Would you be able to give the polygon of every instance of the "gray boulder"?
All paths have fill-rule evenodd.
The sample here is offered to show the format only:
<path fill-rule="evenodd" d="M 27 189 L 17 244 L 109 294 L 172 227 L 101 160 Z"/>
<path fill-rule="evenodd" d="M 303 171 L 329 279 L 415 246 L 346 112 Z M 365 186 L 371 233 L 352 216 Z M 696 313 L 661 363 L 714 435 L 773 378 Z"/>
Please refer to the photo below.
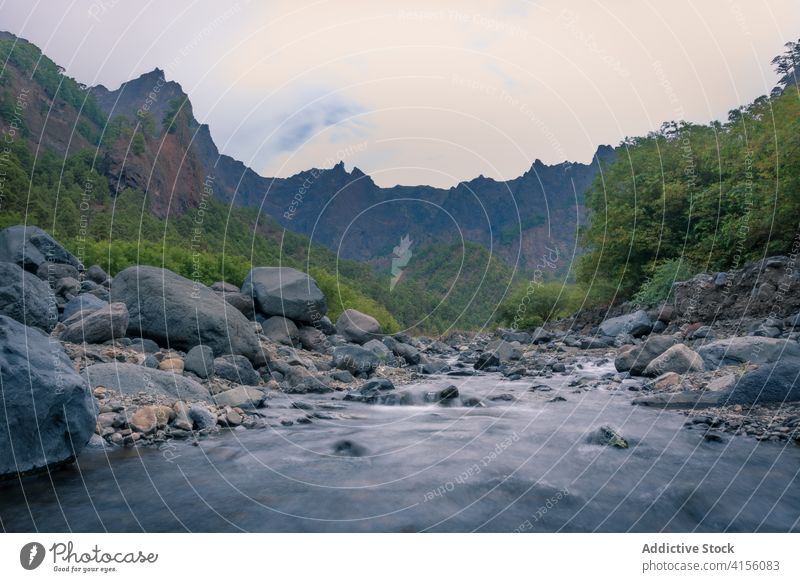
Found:
<path fill-rule="evenodd" d="M 652 330 L 653 324 L 645 310 L 639 310 L 632 313 L 608 319 L 603 322 L 600 326 L 600 331 L 604 336 L 615 337 L 621 334 L 628 334 L 634 337 L 640 337 L 647 334 Z"/>
<path fill-rule="evenodd" d="M 56 300 L 49 286 L 37 277 L 25 271 L 17 265 L 9 262 L 0 262 L 0 313 L 28 326 L 40 328 L 48 332 L 52 330 L 58 320 Z"/>
<path fill-rule="evenodd" d="M 212 284 L 210 287 L 212 291 L 223 293 L 240 293 L 240 288 L 230 283 L 219 281 Z"/>
<path fill-rule="evenodd" d="M 83 266 L 77 258 L 67 251 L 48 234 L 37 226 L 17 225 L 0 231 L 0 261 L 14 263 L 35 275 L 46 262 L 71 265 L 79 271 L 83 271 Z"/>
<path fill-rule="evenodd" d="M 673 372 L 677 374 L 684 374 L 694 372 L 702 372 L 704 369 L 704 364 L 700 355 L 696 352 L 683 344 L 678 344 L 671 347 L 651 361 L 644 370 L 643 375 L 649 377 L 656 377 L 668 372 Z"/>
<path fill-rule="evenodd" d="M 334 348 L 333 353 L 332 364 L 334 368 L 346 370 L 356 375 L 362 374 L 369 375 L 379 366 L 380 362 L 377 356 L 372 352 L 361 347 L 349 345 Z"/>
<path fill-rule="evenodd" d="M 254 369 L 252 365 L 248 359 L 242 356 L 236 355 L 224 355 L 215 359 L 213 363 L 214 374 L 219 377 L 235 383 L 246 385 L 254 385 L 258 384 L 260 379 L 259 375 Z"/>
<path fill-rule="evenodd" d="M 710 342 L 696 349 L 709 369 L 714 369 L 721 366 L 736 365 L 746 362 L 757 364 L 764 364 L 773 363 L 785 358 L 800 358 L 800 344 L 794 341 L 765 337 L 748 336 L 744 337 L 736 337 Z"/>
<path fill-rule="evenodd" d="M 299 338 L 299 330 L 294 322 L 281 316 L 272 316 L 260 321 L 264 335 L 274 342 L 293 347 Z"/>
<path fill-rule="evenodd" d="M 225 301 L 241 312 L 247 319 L 251 320 L 255 318 L 255 305 L 252 297 L 243 293 L 224 293 L 223 298 L 224 296 Z"/>
<path fill-rule="evenodd" d="M 262 351 L 253 326 L 242 313 L 226 302 L 220 296 L 203 285 L 180 276 L 168 270 L 150 266 L 139 266 L 126 269 L 117 275 L 112 284 L 111 301 L 125 303 L 130 314 L 129 333 L 132 337 L 143 337 L 151 339 L 163 346 L 186 351 L 197 345 L 207 345 L 218 355 L 231 353 L 245 356 L 253 363 L 260 366 L 266 363 L 266 356 Z"/>
<path fill-rule="evenodd" d="M 85 293 L 76 296 L 66 303 L 62 315 L 62 321 L 66 320 L 75 314 L 81 312 L 85 312 L 84 315 L 88 315 L 90 313 L 108 305 L 108 303 L 89 293 Z"/>
<path fill-rule="evenodd" d="M 11 318 L 0 315 L 0 382 L 3 404 L 0 408 L 0 479 L 70 461 L 81 451 L 94 433 L 97 414 L 94 398 L 85 381 L 73 368 L 72 363 L 59 343 L 38 330 L 24 325 Z"/>
<path fill-rule="evenodd" d="M 54 282 L 64 278 L 79 279 L 80 275 L 78 269 L 69 264 L 47 262 L 43 262 L 39 267 L 36 272 L 37 277 L 44 281 Z"/>
<path fill-rule="evenodd" d="M 212 429 L 216 427 L 217 423 L 217 416 L 209 410 L 205 405 L 198 403 L 194 403 L 189 408 L 188 415 L 193 424 L 193 428 L 196 430 Z"/>
<path fill-rule="evenodd" d="M 59 335 L 59 339 L 66 342 L 95 344 L 125 337 L 129 321 L 128 311 L 124 303 L 112 303 L 90 313 L 67 327 Z"/>
<path fill-rule="evenodd" d="M 327 350 L 329 343 L 325 334 L 321 330 L 311 326 L 303 326 L 298 329 L 298 338 L 303 348 L 307 350 L 323 353 Z"/>
<path fill-rule="evenodd" d="M 415 347 L 407 343 L 403 343 L 392 337 L 386 337 L 381 340 L 392 352 L 396 356 L 403 359 L 407 364 L 416 365 L 420 363 L 422 359 L 422 356 L 419 350 Z"/>
<path fill-rule="evenodd" d="M 622 372 L 628 371 L 632 375 L 642 375 L 647 366 L 651 361 L 677 343 L 677 341 L 674 337 L 659 335 L 650 335 L 642 345 L 637 345 L 625 348 L 621 350 L 614 362 L 617 371 Z"/>
<path fill-rule="evenodd" d="M 109 275 L 105 271 L 103 268 L 96 264 L 89 267 L 86 272 L 86 278 L 98 284 L 103 284 L 109 279 Z"/>
<path fill-rule="evenodd" d="M 191 349 L 187 354 L 184 360 L 184 371 L 193 373 L 197 376 L 204 379 L 211 377 L 214 373 L 214 356 L 213 351 L 209 346 L 199 345 Z"/>
<path fill-rule="evenodd" d="M 363 346 L 363 348 L 375 353 L 381 361 L 385 363 L 394 364 L 395 359 L 392 352 L 382 341 L 375 339 L 366 342 Z"/>
<path fill-rule="evenodd" d="M 259 310 L 265 315 L 279 315 L 300 322 L 311 323 L 323 317 L 327 312 L 326 299 L 313 278 L 298 270 L 286 267 L 259 267 L 251 270 L 245 280 L 241 291 L 254 299 Z"/>
<path fill-rule="evenodd" d="M 228 406 L 236 408 L 252 409 L 257 408 L 262 406 L 266 398 L 264 392 L 257 388 L 248 386 L 242 386 L 216 394 L 213 398 L 217 405 L 222 406 Z"/>
<path fill-rule="evenodd" d="M 103 386 L 122 394 L 135 394 L 139 392 L 157 396 L 167 396 L 180 400 L 207 400 L 210 396 L 207 389 L 195 381 L 176 373 L 162 371 L 134 364 L 118 363 L 105 363 L 89 366 L 80 373 L 85 378 L 92 389 L 98 386 Z"/>
<path fill-rule="evenodd" d="M 347 309 L 341 314 L 336 323 L 336 328 L 338 333 L 343 336 L 346 340 L 360 344 L 364 344 L 372 339 L 380 339 L 382 336 L 381 326 L 376 319 L 368 315 L 353 309 Z"/>

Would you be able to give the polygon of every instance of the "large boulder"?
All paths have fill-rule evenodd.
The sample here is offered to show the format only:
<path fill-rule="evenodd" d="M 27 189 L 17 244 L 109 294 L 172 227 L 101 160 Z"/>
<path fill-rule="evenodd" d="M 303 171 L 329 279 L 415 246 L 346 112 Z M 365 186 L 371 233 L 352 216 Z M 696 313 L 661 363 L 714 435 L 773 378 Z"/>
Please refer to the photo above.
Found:
<path fill-rule="evenodd" d="M 167 396 L 180 400 L 207 400 L 210 396 L 208 390 L 196 381 L 172 372 L 166 372 L 134 364 L 118 363 L 105 363 L 89 366 L 80 373 L 85 378 L 92 389 L 102 386 L 120 393 L 133 395 L 140 392 L 155 396 Z"/>
<path fill-rule="evenodd" d="M 278 315 L 304 323 L 312 323 L 322 318 L 327 312 L 327 304 L 324 295 L 317 285 L 314 279 L 305 273 L 289 267 L 259 267 L 251 270 L 244 282 L 241 292 L 253 298 L 259 310 L 265 315 Z"/>
<path fill-rule="evenodd" d="M 773 363 L 785 358 L 800 358 L 800 345 L 795 341 L 765 337 L 747 336 L 745 337 L 736 337 L 710 342 L 700 347 L 697 351 L 703 359 L 707 367 L 713 369 L 721 366 L 736 365 L 747 362 L 755 364 L 764 364 Z"/>
<path fill-rule="evenodd" d="M 349 341 L 357 343 L 362 345 L 373 339 L 380 339 L 382 336 L 382 331 L 379 322 L 374 318 L 368 315 L 353 309 L 347 309 L 341 314 L 336 323 L 337 332 Z"/>
<path fill-rule="evenodd" d="M 704 364 L 702 359 L 698 353 L 683 344 L 678 344 L 671 347 L 651 361 L 644 370 L 643 375 L 650 377 L 656 377 L 666 373 L 671 372 L 678 374 L 684 374 L 692 372 L 702 372 L 704 369 Z"/>
<path fill-rule="evenodd" d="M 749 406 L 754 404 L 795 402 L 800 400 L 800 361 L 789 359 L 762 366 L 755 370 L 744 374 L 732 387 L 719 391 L 686 391 L 668 394 L 661 394 L 634 399 L 632 404 L 660 408 L 696 408 L 736 405 Z"/>
<path fill-rule="evenodd" d="M 58 320 L 57 306 L 55 297 L 49 286 L 45 282 L 13 263 L 5 262 L 0 262 L 0 313 L 28 326 L 40 328 L 48 332 L 52 330 Z"/>
<path fill-rule="evenodd" d="M 67 302 L 64 308 L 61 319 L 63 321 L 68 319 L 75 314 L 83 311 L 87 314 L 109 305 L 108 303 L 100 299 L 95 295 L 89 293 L 85 293 L 76 296 Z"/>
<path fill-rule="evenodd" d="M 129 321 L 129 316 L 127 308 L 124 303 L 112 303 L 89 314 L 68 326 L 59 334 L 59 338 L 64 342 L 96 344 L 125 337 Z"/>
<path fill-rule="evenodd" d="M 603 322 L 600 326 L 600 331 L 604 336 L 615 337 L 621 334 L 627 334 L 637 338 L 647 334 L 652 330 L 653 324 L 646 312 L 643 310 L 639 310 L 632 313 L 608 319 Z"/>
<path fill-rule="evenodd" d="M 338 369 L 347 370 L 356 375 L 360 374 L 365 375 L 369 375 L 379 366 L 380 362 L 378 356 L 368 350 L 358 346 L 347 345 L 334 348 L 332 362 L 333 367 Z"/>
<path fill-rule="evenodd" d="M 303 326 L 298 329 L 298 337 L 301 344 L 304 349 L 317 352 L 324 353 L 330 345 L 326 335 L 319 329 L 313 326 Z"/>
<path fill-rule="evenodd" d="M 211 347 L 216 355 L 233 353 L 247 357 L 250 361 L 259 366 L 266 363 L 266 356 L 262 351 L 253 326 L 240 311 L 229 304 L 219 295 L 203 285 L 180 276 L 168 270 L 150 266 L 136 266 L 124 270 L 115 277 L 112 284 L 111 301 L 126 303 L 130 316 L 128 334 L 133 337 L 144 337 L 156 341 L 159 345 L 184 351 L 201 344 Z"/>
<path fill-rule="evenodd" d="M 746 373 L 729 389 L 720 393 L 720 404 L 727 405 L 749 405 L 759 403 L 772 403 L 795 402 L 800 400 L 800 361 L 794 360 L 783 360 L 777 363 L 761 366 L 755 370 Z"/>
<path fill-rule="evenodd" d="M 184 361 L 184 370 L 193 373 L 200 378 L 206 379 L 214 375 L 214 358 L 213 351 L 210 347 L 203 345 L 198 345 L 191 349 L 187 354 Z"/>
<path fill-rule="evenodd" d="M 250 385 L 258 384 L 260 377 L 248 359 L 242 356 L 236 355 L 224 355 L 214 360 L 213 365 L 214 373 L 216 376 L 237 384 Z"/>
<path fill-rule="evenodd" d="M 649 363 L 677 343 L 675 338 L 667 336 L 655 335 L 650 335 L 643 344 L 629 347 L 621 351 L 615 360 L 615 366 L 618 372 L 623 372 L 628 371 L 632 375 L 641 376 Z"/>
<path fill-rule="evenodd" d="M 35 275 L 45 263 L 66 264 L 73 266 L 79 271 L 83 271 L 83 266 L 77 258 L 67 251 L 48 234 L 37 226 L 17 225 L 0 231 L 0 261 L 14 263 Z M 46 276 L 45 279 L 56 281 L 55 277 Z"/>
<path fill-rule="evenodd" d="M 84 447 L 94 433 L 97 414 L 94 398 L 86 382 L 73 368 L 72 363 L 59 343 L 38 330 L 24 325 L 8 317 L 0 315 L 0 389 L 2 393 L 2 405 L 0 409 L 0 479 L 69 461 Z"/>
<path fill-rule="evenodd" d="M 262 333 L 271 340 L 277 343 L 289 346 L 294 346 L 299 337 L 299 332 L 297 326 L 292 320 L 279 316 L 271 316 L 261 321 Z"/>

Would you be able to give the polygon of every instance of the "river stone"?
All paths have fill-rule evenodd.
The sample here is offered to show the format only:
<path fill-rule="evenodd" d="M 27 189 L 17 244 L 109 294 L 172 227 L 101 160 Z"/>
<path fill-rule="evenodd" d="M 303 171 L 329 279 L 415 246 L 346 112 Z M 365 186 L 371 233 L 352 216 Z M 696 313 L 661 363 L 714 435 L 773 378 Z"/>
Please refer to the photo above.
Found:
<path fill-rule="evenodd" d="M 758 403 L 771 403 L 794 402 L 800 400 L 800 382 L 798 378 L 800 374 L 800 360 L 782 360 L 773 364 L 763 365 L 757 369 L 743 374 L 731 389 L 719 392 L 719 405 L 750 405 Z"/>
<path fill-rule="evenodd" d="M 62 322 L 68 319 L 73 315 L 80 312 L 86 312 L 85 315 L 104 307 L 109 303 L 100 299 L 96 295 L 89 293 L 84 293 L 74 297 L 66 303 L 62 315 Z"/>
<path fill-rule="evenodd" d="M 245 356 L 256 365 L 264 365 L 266 359 L 251 323 L 236 309 L 208 288 L 165 269 L 146 266 L 138 266 L 126 269 L 117 275 L 112 283 L 111 300 L 125 302 L 130 314 L 129 333 L 132 337 L 147 337 L 166 347 L 186 351 L 197 345 L 209 345 L 217 355 L 234 353 Z"/>
<path fill-rule="evenodd" d="M 500 366 L 500 360 L 496 354 L 492 352 L 482 352 L 478 357 L 473 367 L 477 370 L 483 370 L 487 368 L 496 367 Z"/>
<path fill-rule="evenodd" d="M 653 324 L 646 312 L 642 309 L 629 314 L 605 320 L 600 326 L 600 332 L 604 335 L 610 337 L 615 337 L 621 334 L 628 334 L 637 337 L 648 334 L 652 330 Z"/>
<path fill-rule="evenodd" d="M 251 270 L 244 282 L 241 292 L 253 298 L 260 311 L 265 315 L 279 315 L 299 322 L 312 323 L 327 314 L 327 304 L 324 295 L 313 278 L 298 270 L 286 267 L 258 267 Z"/>
<path fill-rule="evenodd" d="M 648 364 L 643 373 L 644 376 L 653 377 L 659 376 L 665 373 L 670 372 L 681 374 L 704 371 L 704 366 L 703 361 L 698 353 L 683 344 L 678 344 L 669 348 L 663 353 L 655 358 Z"/>
<path fill-rule="evenodd" d="M 193 423 L 194 429 L 199 430 L 209 429 L 216 427 L 217 421 L 216 415 L 209 410 L 205 405 L 198 403 L 193 403 L 189 409 L 189 418 Z"/>
<path fill-rule="evenodd" d="M 40 279 L 47 282 L 54 282 L 66 278 L 70 278 L 76 281 L 80 276 L 79 271 L 73 266 L 68 264 L 47 262 L 40 264 L 35 274 Z"/>
<path fill-rule="evenodd" d="M 401 342 L 392 337 L 386 337 L 381 340 L 392 352 L 396 356 L 403 359 L 407 364 L 416 365 L 421 362 L 422 356 L 419 350 L 410 344 Z"/>
<path fill-rule="evenodd" d="M 98 284 L 102 284 L 106 282 L 109 278 L 109 276 L 102 267 L 96 264 L 89 267 L 86 272 L 86 278 Z"/>
<path fill-rule="evenodd" d="M 189 415 L 189 408 L 184 401 L 176 401 L 173 406 L 173 410 L 175 414 L 175 417 L 173 421 L 173 426 L 178 429 L 188 431 L 193 429 L 193 423 Z"/>
<path fill-rule="evenodd" d="M 395 387 L 389 379 L 379 378 L 367 382 L 360 387 L 347 393 L 343 400 L 361 402 L 371 404 L 379 403 L 384 395 L 389 391 L 393 391 Z"/>
<path fill-rule="evenodd" d="M 255 318 L 256 312 L 254 302 L 252 297 L 243 293 L 225 293 L 223 296 L 226 302 L 227 302 L 243 314 L 247 319 L 251 320 Z"/>
<path fill-rule="evenodd" d="M 745 337 L 734 337 L 708 343 L 700 347 L 697 351 L 703 359 L 708 369 L 714 369 L 721 366 L 736 365 L 747 362 L 755 364 L 764 364 L 773 363 L 785 358 L 800 358 L 800 345 L 795 341 L 763 337 L 747 336 Z"/>
<path fill-rule="evenodd" d="M 238 384 L 249 385 L 253 385 L 258 384 L 260 377 L 253 367 L 248 359 L 242 356 L 234 355 L 225 355 L 213 360 L 214 372 L 216 376 Z"/>
<path fill-rule="evenodd" d="M 58 320 L 56 300 L 48 284 L 27 272 L 17 265 L 9 262 L 0 262 L 0 314 L 7 316 L 25 325 L 42 329 L 48 332 L 52 330 Z"/>
<path fill-rule="evenodd" d="M 307 350 L 321 353 L 325 353 L 329 345 L 326 336 L 321 330 L 311 326 L 303 326 L 298 329 L 298 338 L 303 348 Z"/>
<path fill-rule="evenodd" d="M 14 263 L 32 273 L 36 274 L 41 266 L 47 262 L 72 265 L 79 271 L 83 271 L 83 266 L 77 258 L 67 251 L 46 232 L 36 226 L 16 225 L 0 231 L 0 261 Z"/>
<path fill-rule="evenodd" d="M 228 406 L 235 408 L 251 409 L 261 407 L 266 399 L 264 392 L 254 387 L 246 386 L 242 386 L 216 394 L 213 397 L 218 406 Z"/>
<path fill-rule="evenodd" d="M 70 461 L 88 442 L 95 430 L 97 412 L 94 396 L 84 380 L 74 369 L 72 363 L 60 344 L 35 328 L 28 327 L 8 317 L 0 315 L 0 386 L 2 390 L 0 413 L 0 479 Z"/>
<path fill-rule="evenodd" d="M 263 335 L 264 335 L 274 342 L 289 346 L 294 346 L 299 337 L 299 332 L 297 326 L 292 320 L 279 316 L 271 316 L 261 321 Z"/>
<path fill-rule="evenodd" d="M 642 345 L 628 347 L 621 350 L 615 360 L 615 368 L 620 372 L 624 372 L 628 371 L 632 375 L 642 375 L 647 366 L 651 361 L 677 343 L 675 337 L 659 335 L 650 335 Z"/>
<path fill-rule="evenodd" d="M 214 373 L 214 358 L 213 351 L 209 346 L 199 345 L 191 349 L 187 354 L 184 361 L 184 370 L 193 373 L 197 376 L 204 379 L 211 377 Z"/>
<path fill-rule="evenodd" d="M 134 412 L 134 414 L 129 417 L 128 422 L 129 426 L 134 430 L 146 434 L 154 433 L 157 428 L 158 424 L 155 407 L 151 406 L 143 406 Z"/>
<path fill-rule="evenodd" d="M 208 390 L 197 382 L 181 375 L 162 371 L 134 364 L 118 363 L 105 363 L 90 366 L 84 369 L 81 373 L 88 381 L 91 388 L 102 386 L 120 393 L 133 395 L 141 391 L 151 395 L 169 396 L 176 399 L 191 400 L 207 400 L 210 396 Z"/>
<path fill-rule="evenodd" d="M 361 374 L 370 375 L 379 365 L 379 359 L 374 353 L 359 346 L 348 345 L 335 347 L 333 351 L 332 366 L 338 369 L 347 370 L 356 375 Z"/>
<path fill-rule="evenodd" d="M 394 356 L 389 348 L 381 340 L 373 339 L 366 342 L 362 347 L 376 354 L 381 362 L 393 365 L 395 362 Z"/>
<path fill-rule="evenodd" d="M 124 303 L 111 303 L 85 316 L 62 331 L 59 335 L 59 339 L 66 342 L 96 344 L 125 337 L 129 321 L 128 310 Z"/>
<path fill-rule="evenodd" d="M 380 339 L 382 336 L 382 331 L 379 322 L 374 318 L 368 315 L 353 309 L 347 309 L 341 314 L 336 323 L 337 332 L 349 341 L 357 343 L 362 345 L 373 339 Z"/>

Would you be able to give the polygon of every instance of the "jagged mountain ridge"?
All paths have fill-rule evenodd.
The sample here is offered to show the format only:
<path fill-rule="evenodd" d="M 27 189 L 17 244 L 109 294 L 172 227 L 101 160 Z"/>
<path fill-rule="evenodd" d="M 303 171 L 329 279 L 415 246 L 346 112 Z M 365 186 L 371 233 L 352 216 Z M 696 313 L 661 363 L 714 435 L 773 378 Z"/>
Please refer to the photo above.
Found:
<path fill-rule="evenodd" d="M 526 270 L 535 269 L 548 248 L 557 248 L 560 256 L 571 257 L 577 250 L 577 228 L 585 218 L 583 195 L 596 174 L 599 164 L 614 159 L 614 148 L 601 145 L 591 164 L 565 162 L 550 167 L 537 160 L 526 173 L 505 183 L 481 176 L 448 189 L 425 186 L 379 187 L 357 167 L 348 173 L 342 162 L 329 169 L 312 168 L 287 178 L 262 177 L 238 160 L 219 152 L 207 124 L 200 124 L 192 114 L 190 99 L 177 82 L 165 80 L 163 70 L 155 69 L 111 91 L 101 85 L 91 89 L 100 108 L 111 118 L 122 116 L 136 123 L 146 102 L 158 128 L 167 121 L 171 110 L 178 107 L 186 121 L 182 139 L 191 145 L 183 163 L 191 168 L 197 165 L 214 178 L 214 196 L 238 206 L 258 208 L 290 230 L 300 233 L 346 257 L 384 267 L 390 263 L 393 248 L 403 236 L 409 236 L 416 245 L 448 243 L 462 239 L 482 244 L 510 264 Z M 194 196 L 175 191 L 170 198 L 172 208 L 191 207 Z M 141 174 L 113 172 L 114 177 L 131 186 L 144 187 Z M 570 263 L 567 259 L 554 270 L 563 271 Z M 155 212 L 164 213 L 165 204 L 155 204 Z M 154 159 L 145 162 L 157 166 L 167 162 Z M 203 180 L 194 179 L 193 183 L 201 189 Z M 164 136 L 171 135 L 163 128 Z"/>

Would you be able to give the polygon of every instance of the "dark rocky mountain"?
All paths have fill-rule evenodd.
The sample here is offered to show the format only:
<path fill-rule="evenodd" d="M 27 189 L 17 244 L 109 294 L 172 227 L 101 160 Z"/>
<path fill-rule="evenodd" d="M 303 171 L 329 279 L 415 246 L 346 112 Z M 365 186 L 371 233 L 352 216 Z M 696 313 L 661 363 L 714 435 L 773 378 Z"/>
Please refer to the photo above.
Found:
<path fill-rule="evenodd" d="M 550 167 L 537 160 L 522 176 L 503 182 L 480 176 L 447 189 L 422 186 L 379 187 L 357 167 L 348 172 L 342 161 L 329 169 L 312 168 L 287 178 L 262 177 L 236 159 L 220 153 L 206 124 L 201 124 L 193 117 L 190 99 L 177 82 L 165 80 L 163 70 L 156 69 L 111 91 L 101 85 L 91 89 L 99 107 L 112 120 L 120 116 L 132 124 L 141 123 L 144 115 L 150 117 L 158 147 L 153 155 L 141 155 L 141 160 L 132 162 L 123 150 L 109 160 L 107 171 L 123 185 L 150 190 L 156 187 L 152 200 L 154 211 L 162 215 L 194 206 L 201 197 L 205 176 L 213 176 L 214 196 L 230 204 L 258 209 L 287 227 L 347 257 L 385 268 L 391 260 L 392 249 L 407 235 L 416 246 L 464 241 L 478 242 L 509 263 L 525 270 L 534 270 L 549 247 L 557 249 L 562 260 L 551 270 L 564 271 L 577 248 L 577 228 L 585 218 L 583 195 L 597 172 L 599 164 L 614 159 L 614 148 L 601 145 L 590 164 L 564 162 Z"/>

